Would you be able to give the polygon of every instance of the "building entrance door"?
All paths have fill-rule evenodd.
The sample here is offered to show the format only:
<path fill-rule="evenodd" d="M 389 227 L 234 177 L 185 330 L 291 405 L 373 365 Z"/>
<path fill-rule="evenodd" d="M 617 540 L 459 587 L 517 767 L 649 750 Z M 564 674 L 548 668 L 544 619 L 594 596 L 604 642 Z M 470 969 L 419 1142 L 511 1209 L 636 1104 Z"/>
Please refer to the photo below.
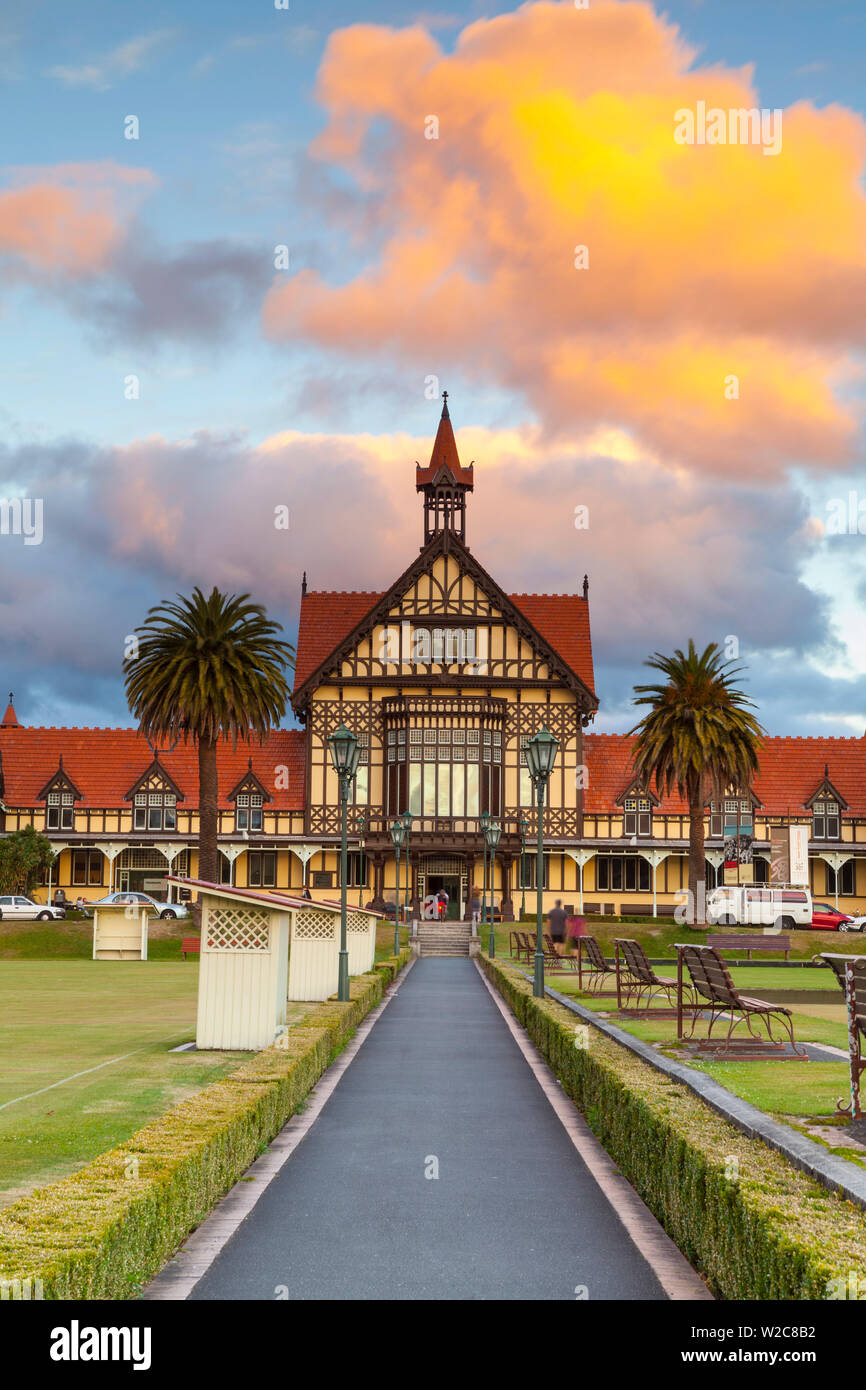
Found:
<path fill-rule="evenodd" d="M 434 874 L 427 874 L 427 894 L 435 894 L 444 888 L 448 896 L 445 916 L 447 920 L 458 920 L 460 916 L 461 900 L 461 882 L 458 876 Z"/>

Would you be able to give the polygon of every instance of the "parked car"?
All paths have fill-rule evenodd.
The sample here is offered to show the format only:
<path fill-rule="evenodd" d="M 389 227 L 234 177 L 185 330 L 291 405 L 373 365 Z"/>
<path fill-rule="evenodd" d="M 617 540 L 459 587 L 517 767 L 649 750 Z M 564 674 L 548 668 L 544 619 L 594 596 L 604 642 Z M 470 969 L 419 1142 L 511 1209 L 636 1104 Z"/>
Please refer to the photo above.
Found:
<path fill-rule="evenodd" d="M 714 926 L 736 926 L 774 928 L 783 931 L 812 926 L 813 908 L 810 889 L 805 888 L 757 885 L 728 885 L 709 891 L 706 901 L 708 922 Z"/>
<path fill-rule="evenodd" d="M 5 895 L 0 897 L 0 920 L 37 920 L 42 921 L 63 919 L 66 915 L 65 909 L 44 904 L 39 904 L 27 897 L 16 895 Z"/>
<path fill-rule="evenodd" d="M 843 932 L 862 932 L 866 931 L 866 915 L 856 914 L 850 916 L 847 923 L 840 924 L 839 930 Z"/>
<path fill-rule="evenodd" d="M 164 920 L 189 918 L 190 914 L 188 907 L 181 903 L 161 901 L 141 892 L 126 891 L 113 893 L 95 902 L 87 902 L 82 910 L 90 917 L 94 908 L 113 904 L 126 904 L 134 906 L 147 906 L 155 915 Z"/>
<path fill-rule="evenodd" d="M 846 914 L 826 903 L 816 902 L 813 906 L 813 913 L 811 925 L 815 930 L 848 930 L 848 925 L 852 919 Z"/>

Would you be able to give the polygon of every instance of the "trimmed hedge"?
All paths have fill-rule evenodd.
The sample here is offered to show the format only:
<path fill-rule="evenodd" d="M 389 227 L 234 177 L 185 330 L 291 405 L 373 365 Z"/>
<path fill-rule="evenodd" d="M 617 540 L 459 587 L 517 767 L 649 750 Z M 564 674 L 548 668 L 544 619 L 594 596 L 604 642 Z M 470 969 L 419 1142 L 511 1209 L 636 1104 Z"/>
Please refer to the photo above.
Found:
<path fill-rule="evenodd" d="M 858 1207 L 816 1183 L 759 1140 L 750 1139 L 704 1104 L 698 1097 L 590 1026 L 588 1048 L 575 1041 L 586 1037 L 573 1014 L 550 999 L 536 1000 L 526 979 L 482 954 L 478 962 L 543 1055 L 609 1154 L 693 1266 L 705 1276 L 714 1295 L 724 1299 L 824 1299 L 830 1296 L 829 1281 L 866 1271 L 866 1217 Z"/>
<path fill-rule="evenodd" d="M 328 1001 L 316 1007 L 269 1048 L 254 1055 L 237 1070 L 171 1110 L 69 1178 L 33 1193 L 0 1213 L 0 1280 L 41 1279 L 46 1299 L 125 1299 L 134 1297 L 278 1133 L 410 957 L 407 950 L 350 981 L 350 1003 Z"/>

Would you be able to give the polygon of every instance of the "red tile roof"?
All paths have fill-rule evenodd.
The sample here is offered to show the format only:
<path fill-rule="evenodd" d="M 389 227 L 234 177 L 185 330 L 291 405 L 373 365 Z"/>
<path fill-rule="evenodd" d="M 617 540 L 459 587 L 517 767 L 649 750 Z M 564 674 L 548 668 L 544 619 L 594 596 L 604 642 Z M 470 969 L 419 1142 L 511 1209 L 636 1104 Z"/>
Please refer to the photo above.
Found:
<path fill-rule="evenodd" d="M 433 482 L 441 467 L 447 468 L 457 483 L 466 486 L 469 491 L 474 489 L 474 470 L 471 464 L 465 468 L 461 465 L 446 400 L 443 409 L 432 451 L 429 465 L 425 468 L 416 464 L 416 490 L 421 490 L 424 486 Z"/>
<path fill-rule="evenodd" d="M 154 760 L 149 744 L 134 729 L 68 728 L 31 728 L 19 726 L 0 728 L 0 754 L 4 803 L 8 806 L 35 807 L 39 793 L 58 770 L 62 754 L 64 772 L 83 795 L 79 807 L 112 808 L 125 806 L 125 796 Z M 226 798 L 247 771 L 250 758 L 253 772 L 274 801 L 268 804 L 280 810 L 301 810 L 305 802 L 305 773 L 304 732 L 299 730 L 278 730 L 261 744 L 255 738 L 251 743 L 222 744 L 218 751 L 219 805 L 227 809 L 230 805 Z M 198 775 L 196 746 L 179 742 L 173 751 L 160 751 L 159 762 L 183 794 L 185 808 L 198 807 Z M 277 786 L 277 768 L 288 767 L 288 787 Z"/>
<path fill-rule="evenodd" d="M 866 816 L 866 738 L 816 738 L 772 737 L 765 740 L 761 748 L 759 771 L 751 786 L 760 804 L 760 814 L 780 815 L 801 812 L 823 782 L 826 764 L 829 780 L 848 804 L 847 815 Z M 584 737 L 584 759 L 589 771 L 584 809 L 588 812 L 614 811 L 616 800 L 633 780 L 631 753 L 634 739 L 628 735 L 588 733 Z M 660 810 L 676 814 L 687 812 L 688 806 L 674 790 L 670 797 L 662 797 Z"/>
<path fill-rule="evenodd" d="M 369 592 L 311 592 L 304 594 L 301 605 L 294 687 L 296 692 L 330 655 L 338 644 L 362 621 L 384 594 Z M 519 594 L 508 597 L 539 632 L 591 692 L 595 693 L 589 610 L 588 601 L 577 595 L 545 595 Z"/>

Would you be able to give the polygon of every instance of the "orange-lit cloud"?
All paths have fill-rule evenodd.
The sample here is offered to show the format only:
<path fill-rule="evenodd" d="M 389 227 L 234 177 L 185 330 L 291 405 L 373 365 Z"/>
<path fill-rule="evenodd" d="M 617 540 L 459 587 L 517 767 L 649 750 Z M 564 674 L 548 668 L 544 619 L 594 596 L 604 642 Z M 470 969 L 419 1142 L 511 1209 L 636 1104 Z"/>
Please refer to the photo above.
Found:
<path fill-rule="evenodd" d="M 155 182 L 149 171 L 126 169 L 109 161 L 103 163 L 70 165 L 15 171 L 14 186 L 0 190 L 0 257 L 41 276 L 79 277 L 104 269 L 122 239 L 125 207 L 131 194 Z"/>
<path fill-rule="evenodd" d="M 551 434 L 615 423 L 628 429 L 667 463 L 769 479 L 791 463 L 838 468 L 851 463 L 859 420 L 849 394 L 866 322 L 866 200 L 859 182 L 866 157 L 866 123 L 850 110 L 799 103 L 784 111 L 782 149 L 770 157 L 757 145 L 681 145 L 674 138 L 675 112 L 702 103 L 727 110 L 762 106 L 749 68 L 694 67 L 696 55 L 677 29 L 643 0 L 594 0 L 587 11 L 568 3 L 537 3 L 466 28 L 451 55 L 420 25 L 402 30 L 359 24 L 332 35 L 320 72 L 318 93 L 330 117 L 313 153 L 354 176 L 367 217 L 376 204 L 376 246 L 363 270 L 341 284 L 307 269 L 273 286 L 264 304 L 264 328 L 275 339 L 310 341 L 351 355 L 389 352 L 429 373 L 459 363 L 468 376 L 524 394 Z M 589 269 L 574 268 L 575 247 L 588 247 Z M 438 120 L 438 139 L 424 138 L 429 116 Z"/>

